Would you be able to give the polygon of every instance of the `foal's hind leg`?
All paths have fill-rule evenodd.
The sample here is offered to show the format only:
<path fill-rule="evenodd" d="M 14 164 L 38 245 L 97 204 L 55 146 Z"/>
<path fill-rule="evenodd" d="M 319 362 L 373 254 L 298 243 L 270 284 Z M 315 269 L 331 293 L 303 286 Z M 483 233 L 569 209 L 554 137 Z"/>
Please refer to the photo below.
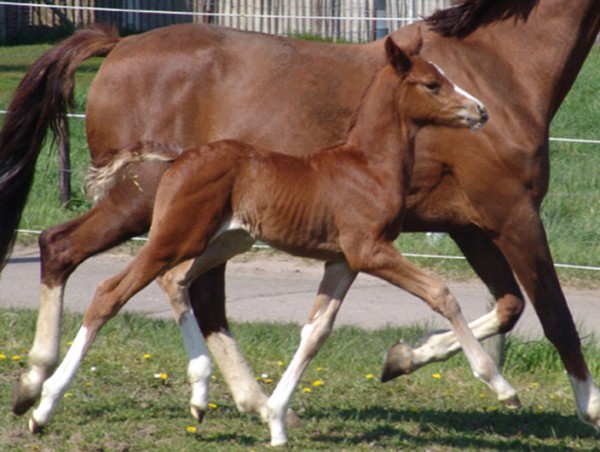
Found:
<path fill-rule="evenodd" d="M 179 324 L 186 349 L 189 357 L 188 376 L 192 389 L 192 396 L 190 402 L 190 410 L 192 415 L 201 422 L 208 405 L 208 390 L 210 373 L 206 374 L 206 366 L 198 364 L 198 354 L 200 345 L 204 348 L 204 342 L 197 322 L 191 309 L 189 290 L 190 283 L 200 275 L 205 274 L 215 267 L 220 266 L 229 259 L 250 249 L 254 240 L 243 231 L 235 230 L 229 230 L 219 235 L 212 240 L 203 254 L 197 258 L 181 264 L 167 272 L 158 279 L 160 285 L 167 295 Z M 246 377 L 252 374 L 248 366 L 238 365 L 235 370 L 242 372 L 240 377 Z M 266 401 L 266 397 L 259 388 L 257 392 L 254 387 L 258 387 L 256 380 L 252 377 L 254 395 L 264 398 L 263 407 Z M 233 381 L 232 389 L 236 389 L 241 385 Z M 218 354 L 221 350 L 216 350 L 216 356 L 221 358 Z M 234 395 L 241 396 L 234 391 Z M 202 353 L 206 354 L 203 348 Z"/>
<path fill-rule="evenodd" d="M 496 305 L 493 310 L 470 323 L 469 326 L 478 340 L 484 339 L 494 335 L 510 331 L 519 318 L 524 306 L 523 297 L 513 275 L 510 267 L 498 249 L 482 231 L 479 230 L 453 236 L 471 265 L 488 288 L 496 300 Z M 385 366 L 384 381 L 412 372 L 430 363 L 446 359 L 460 350 L 460 346 L 454 333 L 450 332 L 435 332 L 426 336 L 418 348 L 413 348 L 403 342 L 392 347 L 388 352 Z"/>
<path fill-rule="evenodd" d="M 494 390 L 500 400 L 509 406 L 518 406 L 519 402 L 515 391 L 499 372 L 497 366 L 475 337 L 466 322 L 456 300 L 442 281 L 430 275 L 401 256 L 389 242 L 364 243 L 357 246 L 357 241 L 350 237 L 345 239 L 348 246 L 344 248 L 347 257 L 353 268 L 381 278 L 409 292 L 427 302 L 435 311 L 440 313 L 450 321 L 452 328 L 465 353 L 474 374 Z M 384 368 L 383 380 L 387 374 Z"/>
<path fill-rule="evenodd" d="M 72 345 L 61 363 L 53 374 L 43 384 L 42 395 L 39 405 L 33 412 L 29 424 L 30 432 L 35 433 L 48 424 L 60 400 L 72 381 L 84 358 L 99 331 L 122 307 L 133 295 L 146 286 L 165 269 L 165 264 L 158 259 L 150 262 L 144 248 L 130 265 L 116 275 L 101 283 L 98 287 L 91 304 L 85 312 L 82 325 Z"/>
<path fill-rule="evenodd" d="M 287 435 L 285 427 L 285 416 L 290 404 L 293 393 L 299 383 L 303 373 L 312 359 L 318 352 L 331 331 L 338 311 L 345 296 L 356 276 L 355 272 L 344 262 L 326 263 L 325 274 L 319 288 L 318 295 L 308 320 L 301 332 L 301 342 L 292 360 L 268 401 L 269 424 L 271 436 L 271 445 L 275 446 L 287 444 Z"/>
<path fill-rule="evenodd" d="M 78 265 L 92 255 L 110 248 L 134 236 L 145 232 L 149 226 L 154 198 L 154 187 L 167 164 L 161 163 L 152 163 L 152 169 L 149 168 L 150 163 L 135 165 L 139 170 L 134 184 L 131 179 L 123 179 L 94 207 L 82 216 L 60 225 L 45 230 L 39 240 L 41 259 L 41 280 L 40 303 L 34 342 L 29 353 L 30 370 L 22 376 L 15 386 L 13 396 L 13 410 L 15 414 L 22 415 L 33 405 L 39 397 L 44 380 L 52 374 L 58 362 L 64 288 L 68 278 Z M 147 170 L 142 172 L 142 167 Z"/>

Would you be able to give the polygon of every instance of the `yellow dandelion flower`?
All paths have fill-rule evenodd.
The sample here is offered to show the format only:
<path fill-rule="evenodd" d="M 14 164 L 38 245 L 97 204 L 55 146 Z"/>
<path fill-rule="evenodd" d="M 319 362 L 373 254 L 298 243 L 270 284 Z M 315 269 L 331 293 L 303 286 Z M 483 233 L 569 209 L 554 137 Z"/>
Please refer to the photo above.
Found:
<path fill-rule="evenodd" d="M 277 366 L 281 367 L 284 366 L 284 362 L 282 361 L 278 361 L 277 364 Z"/>
<path fill-rule="evenodd" d="M 19 361 L 23 358 L 19 355 L 13 355 L 12 357 L 12 361 Z"/>
<path fill-rule="evenodd" d="M 218 405 L 214 403 L 213 404 L 212 402 L 208 404 L 208 407 L 211 409 L 217 409 Z"/>
<path fill-rule="evenodd" d="M 374 375 L 370 373 L 366 374 L 365 378 L 368 380 L 370 380 L 374 378 Z"/>
<path fill-rule="evenodd" d="M 302 390 L 303 393 L 310 393 L 313 391 L 308 387 L 304 387 Z"/>
<path fill-rule="evenodd" d="M 190 434 L 196 434 L 197 430 L 197 427 L 195 426 L 190 426 L 186 427 L 186 432 Z"/>
<path fill-rule="evenodd" d="M 143 359 L 147 359 L 146 360 L 151 358 L 151 355 L 147 353 L 143 355 Z"/>
<path fill-rule="evenodd" d="M 155 373 L 154 376 L 155 378 L 160 380 L 164 382 L 165 381 L 166 381 L 168 377 L 167 373 L 163 372 L 159 373 Z"/>
<path fill-rule="evenodd" d="M 485 394 L 483 393 L 479 393 L 479 397 L 481 398 L 485 398 Z"/>
<path fill-rule="evenodd" d="M 267 378 L 263 380 L 265 382 L 263 383 L 270 384 L 274 381 L 270 378 Z"/>
<path fill-rule="evenodd" d="M 73 341 L 68 341 L 67 344 L 69 346 L 71 346 L 73 343 Z"/>
<path fill-rule="evenodd" d="M 313 381 L 312 385 L 314 386 L 312 387 L 319 387 L 323 385 L 324 385 L 324 381 L 319 379 L 320 380 L 317 380 Z"/>
<path fill-rule="evenodd" d="M 318 372 L 320 372 L 324 369 L 321 367 L 317 367 L 316 370 Z"/>
<path fill-rule="evenodd" d="M 86 382 L 85 385 L 87 387 L 91 387 L 92 385 L 92 383 L 90 382 Z"/>
<path fill-rule="evenodd" d="M 1 354 L 0 355 L 0 360 L 6 360 L 7 357 L 5 356 L 7 355 Z"/>
<path fill-rule="evenodd" d="M 73 393 L 68 392 L 66 393 L 65 393 L 63 397 L 65 398 L 69 398 L 73 396 Z"/>
<path fill-rule="evenodd" d="M 540 385 L 536 382 L 531 382 L 529 386 L 532 388 L 535 388 L 539 386 Z"/>
<path fill-rule="evenodd" d="M 435 379 L 439 379 L 441 378 L 441 374 L 437 373 L 433 373 L 435 374 L 432 374 L 432 377 Z"/>

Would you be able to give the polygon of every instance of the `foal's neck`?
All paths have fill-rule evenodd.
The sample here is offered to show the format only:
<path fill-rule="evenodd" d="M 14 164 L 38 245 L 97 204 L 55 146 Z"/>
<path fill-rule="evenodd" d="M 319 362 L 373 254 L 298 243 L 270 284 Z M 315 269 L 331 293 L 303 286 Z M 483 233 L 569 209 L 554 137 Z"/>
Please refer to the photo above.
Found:
<path fill-rule="evenodd" d="M 398 97 L 401 93 L 401 86 L 391 67 L 386 67 L 376 74 L 363 96 L 361 103 L 354 116 L 344 147 L 350 150 L 362 152 L 370 166 L 386 165 L 388 170 L 393 170 L 395 166 L 403 164 L 408 156 L 412 160 L 414 136 L 417 130 L 416 126 L 404 113 L 399 107 Z"/>

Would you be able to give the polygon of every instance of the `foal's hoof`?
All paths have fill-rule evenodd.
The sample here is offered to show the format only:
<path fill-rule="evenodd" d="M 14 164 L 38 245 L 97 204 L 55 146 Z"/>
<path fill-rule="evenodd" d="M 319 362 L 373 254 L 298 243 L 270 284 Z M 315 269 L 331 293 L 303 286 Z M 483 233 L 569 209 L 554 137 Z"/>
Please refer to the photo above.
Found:
<path fill-rule="evenodd" d="M 203 419 L 205 415 L 205 410 L 203 410 L 199 408 L 194 406 L 190 406 L 190 411 L 192 415 L 198 422 L 198 423 L 202 423 Z"/>
<path fill-rule="evenodd" d="M 386 382 L 402 375 L 408 374 L 415 370 L 412 366 L 414 354 L 412 347 L 402 342 L 400 342 L 388 350 L 385 356 L 381 379 L 382 382 Z"/>
<path fill-rule="evenodd" d="M 286 417 L 286 426 L 289 428 L 299 428 L 302 426 L 302 422 L 300 418 L 292 409 L 288 409 L 288 411 Z"/>
<path fill-rule="evenodd" d="M 522 405 L 521 404 L 519 397 L 515 395 L 505 399 L 499 401 L 508 408 L 511 409 L 520 409 Z"/>
<path fill-rule="evenodd" d="M 43 432 L 43 430 L 44 426 L 39 424 L 35 421 L 33 417 L 29 419 L 28 426 L 30 433 L 34 434 L 39 434 Z"/>
<path fill-rule="evenodd" d="M 34 393 L 26 386 L 22 385 L 20 381 L 17 381 L 14 386 L 13 391 L 13 395 L 12 410 L 14 414 L 20 416 L 26 413 L 30 408 L 34 406 L 37 401 L 39 397 L 39 394 Z"/>

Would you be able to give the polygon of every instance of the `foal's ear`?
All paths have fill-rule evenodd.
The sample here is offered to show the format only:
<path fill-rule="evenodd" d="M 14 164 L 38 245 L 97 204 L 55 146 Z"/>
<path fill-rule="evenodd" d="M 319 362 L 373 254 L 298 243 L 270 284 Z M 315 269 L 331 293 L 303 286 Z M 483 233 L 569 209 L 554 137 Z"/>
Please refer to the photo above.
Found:
<path fill-rule="evenodd" d="M 400 48 L 389 36 L 387 39 L 385 44 L 388 61 L 397 71 L 399 75 L 404 76 L 412 69 L 412 62 L 409 58 L 416 55 L 419 53 L 423 43 L 421 26 L 417 25 L 414 29 L 414 35 L 408 43 Z"/>
<path fill-rule="evenodd" d="M 385 42 L 385 46 L 388 63 L 393 66 L 398 74 L 403 77 L 407 75 L 410 71 L 412 67 L 412 62 L 409 56 L 393 41 L 391 37 L 388 37 Z"/>

